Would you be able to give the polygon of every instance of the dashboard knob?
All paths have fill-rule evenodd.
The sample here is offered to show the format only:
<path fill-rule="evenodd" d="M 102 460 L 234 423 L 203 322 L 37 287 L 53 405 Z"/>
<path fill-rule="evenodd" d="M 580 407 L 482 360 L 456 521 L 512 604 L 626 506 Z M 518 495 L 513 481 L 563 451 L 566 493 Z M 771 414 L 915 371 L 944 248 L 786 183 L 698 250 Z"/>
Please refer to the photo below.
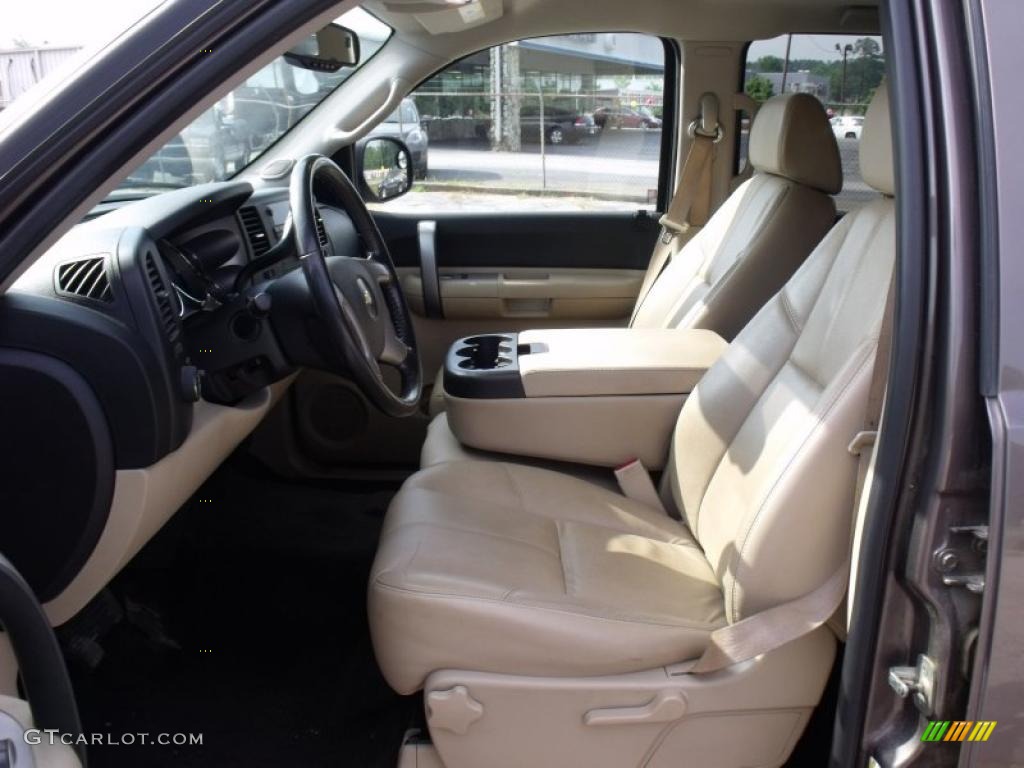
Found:
<path fill-rule="evenodd" d="M 181 394 L 186 402 L 197 402 L 201 399 L 202 383 L 202 372 L 195 366 L 189 365 L 181 366 L 180 373 L 180 384 Z"/>

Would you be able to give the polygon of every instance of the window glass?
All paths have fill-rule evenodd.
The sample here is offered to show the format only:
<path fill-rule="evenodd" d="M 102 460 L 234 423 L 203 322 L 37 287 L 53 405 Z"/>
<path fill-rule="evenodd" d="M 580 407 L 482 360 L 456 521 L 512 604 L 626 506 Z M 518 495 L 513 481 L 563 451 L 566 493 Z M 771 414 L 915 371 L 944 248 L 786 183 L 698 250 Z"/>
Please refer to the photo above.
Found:
<path fill-rule="evenodd" d="M 630 33 L 600 33 L 529 39 L 484 50 L 445 69 L 416 89 L 401 109 L 404 137 L 412 152 L 418 183 L 408 195 L 387 204 L 389 210 L 404 207 L 425 211 L 462 210 L 603 210 L 652 208 L 656 202 L 660 166 L 665 56 L 663 43 L 656 37 Z M 375 130 L 392 134 L 399 128 L 386 122 Z"/>
<path fill-rule="evenodd" d="M 111 198 L 130 198 L 145 195 L 166 188 L 176 188 L 229 178 L 253 162 L 270 146 L 298 124 L 302 119 L 358 68 L 344 67 L 335 73 L 317 72 L 294 66 L 280 55 L 262 68 L 187 126 L 167 144 L 132 172 L 112 194 Z M 359 7 L 337 18 L 338 23 L 351 29 L 360 37 L 361 67 L 385 44 L 392 29 Z"/>
<path fill-rule="evenodd" d="M 844 211 L 877 196 L 876 192 L 862 180 L 859 170 L 859 149 L 864 113 L 886 70 L 881 37 L 862 37 L 835 35 L 785 35 L 771 40 L 754 42 L 749 46 L 745 70 L 745 92 L 760 102 L 782 92 L 807 92 L 819 99 L 827 110 L 839 148 L 844 176 L 844 188 L 836 197 L 837 208 Z M 738 169 L 745 168 L 749 120 L 743 114 Z"/>

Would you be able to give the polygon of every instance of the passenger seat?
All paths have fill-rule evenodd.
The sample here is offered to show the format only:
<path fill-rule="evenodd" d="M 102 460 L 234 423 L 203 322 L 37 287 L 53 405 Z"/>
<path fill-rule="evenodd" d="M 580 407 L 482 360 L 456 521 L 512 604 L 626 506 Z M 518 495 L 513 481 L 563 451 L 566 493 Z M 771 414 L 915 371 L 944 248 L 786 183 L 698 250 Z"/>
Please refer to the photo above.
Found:
<path fill-rule="evenodd" d="M 758 111 L 749 135 L 748 161 L 757 172 L 733 192 L 698 233 L 680 246 L 679 237 L 658 244 L 651 264 L 661 263 L 659 249 L 671 249 L 670 259 L 645 296 L 639 297 L 630 326 L 645 328 L 697 328 L 713 330 L 730 341 L 793 274 L 834 223 L 836 212 L 832 196 L 842 188 L 842 169 L 837 145 L 827 116 L 819 100 L 807 94 L 785 94 L 767 100 Z M 444 410 L 443 371 L 439 373 L 431 396 L 430 415 L 435 416 Z"/>

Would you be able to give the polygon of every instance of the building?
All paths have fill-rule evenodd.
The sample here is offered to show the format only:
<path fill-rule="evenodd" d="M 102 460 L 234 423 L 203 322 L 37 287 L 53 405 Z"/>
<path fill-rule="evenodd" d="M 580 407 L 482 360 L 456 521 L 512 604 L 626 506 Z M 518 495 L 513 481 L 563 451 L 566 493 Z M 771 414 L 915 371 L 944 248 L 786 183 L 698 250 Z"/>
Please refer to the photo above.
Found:
<path fill-rule="evenodd" d="M 4 108 L 50 73 L 76 55 L 81 48 L 75 47 L 55 47 L 21 48 L 0 50 L 0 109 Z"/>
<path fill-rule="evenodd" d="M 830 77 L 814 74 L 807 71 L 791 71 L 786 74 L 785 93 L 807 93 L 817 97 L 822 103 L 827 103 L 831 100 L 830 85 Z M 783 73 L 756 73 L 757 75 L 770 81 L 773 87 L 773 94 L 781 94 L 783 90 L 782 85 Z"/>

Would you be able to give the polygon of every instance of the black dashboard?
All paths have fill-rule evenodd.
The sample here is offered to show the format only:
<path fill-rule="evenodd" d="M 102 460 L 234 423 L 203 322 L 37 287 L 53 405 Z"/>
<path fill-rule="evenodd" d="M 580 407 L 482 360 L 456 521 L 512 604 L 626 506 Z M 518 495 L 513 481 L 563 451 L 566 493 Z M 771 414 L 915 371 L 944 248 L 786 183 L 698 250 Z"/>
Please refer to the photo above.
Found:
<path fill-rule="evenodd" d="M 149 467 L 180 447 L 191 431 L 194 404 L 200 399 L 230 405 L 294 371 L 267 316 L 269 297 L 260 287 L 297 271 L 298 261 L 282 242 L 289 213 L 287 189 L 255 189 L 246 182 L 226 182 L 175 190 L 117 207 L 75 227 L 30 267 L 0 299 L 0 370 L 6 402 L 18 404 L 4 408 L 8 469 L 22 477 L 15 506 L 39 513 L 21 516 L 5 548 L 42 599 L 59 593 L 93 550 L 111 505 L 115 471 Z M 320 205 L 321 236 L 334 254 L 358 255 L 361 244 L 345 212 Z M 52 534 L 56 525 L 66 532 L 44 556 L 18 562 L 18 547 Z M 274 248 L 274 263 L 263 263 Z"/>

